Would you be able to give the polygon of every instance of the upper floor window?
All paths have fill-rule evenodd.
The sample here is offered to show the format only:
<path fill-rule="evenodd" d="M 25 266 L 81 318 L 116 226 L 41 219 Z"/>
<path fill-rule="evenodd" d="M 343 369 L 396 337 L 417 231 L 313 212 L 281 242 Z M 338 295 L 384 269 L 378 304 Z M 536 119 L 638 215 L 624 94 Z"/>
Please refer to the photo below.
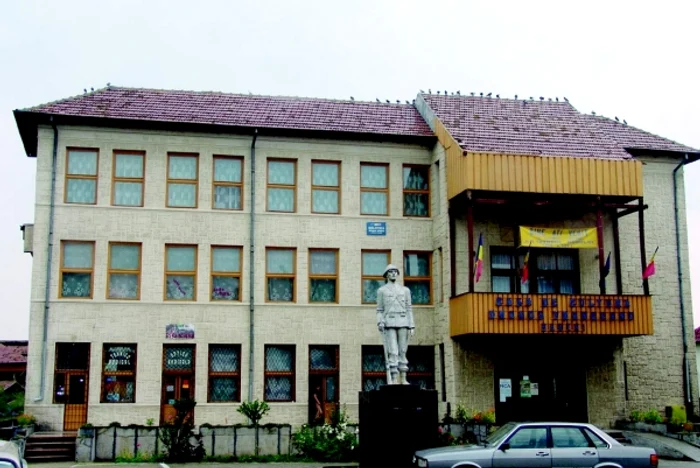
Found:
<path fill-rule="evenodd" d="M 61 258 L 60 281 L 59 297 L 66 298 L 92 298 L 93 293 L 94 248 L 95 242 L 73 241 L 63 241 L 61 244 Z"/>
<path fill-rule="evenodd" d="M 103 351 L 103 367 L 101 403 L 135 403 L 136 371 L 136 344 L 104 344 Z"/>
<path fill-rule="evenodd" d="M 428 305 L 432 303 L 432 277 L 431 273 L 432 261 L 432 252 L 404 252 L 404 284 L 411 292 L 412 303 L 419 305 Z"/>
<path fill-rule="evenodd" d="M 267 301 L 291 302 L 295 302 L 296 260 L 296 249 L 274 248 L 268 248 L 266 252 L 266 269 Z"/>
<path fill-rule="evenodd" d="M 196 300 L 197 255 L 197 246 L 189 245 L 166 245 L 165 299 L 168 300 L 187 300 L 192 301 Z"/>
<path fill-rule="evenodd" d="M 430 189 L 429 185 L 430 175 L 430 166 L 408 165 L 403 166 L 403 194 L 404 216 L 425 217 L 430 216 Z"/>
<path fill-rule="evenodd" d="M 198 156 L 194 154 L 168 153 L 168 159 L 167 182 L 167 207 L 173 207 L 196 208 L 198 199 Z"/>
<path fill-rule="evenodd" d="M 361 266 L 362 284 L 362 304 L 375 304 L 378 289 L 385 284 L 385 280 L 383 276 L 383 272 L 387 265 L 391 263 L 390 260 L 391 254 L 389 250 L 376 251 L 372 250 L 363 250 L 361 254 L 362 268 Z"/>
<path fill-rule="evenodd" d="M 236 301 L 240 301 L 241 273 L 241 247 L 213 246 L 211 250 L 211 300 Z"/>
<path fill-rule="evenodd" d="M 296 160 L 268 159 L 267 182 L 267 211 L 280 212 L 296 212 Z"/>
<path fill-rule="evenodd" d="M 360 182 L 361 210 L 361 214 L 368 215 L 389 215 L 389 192 L 388 188 L 389 172 L 389 164 L 362 163 L 360 167 L 361 171 Z"/>
<path fill-rule="evenodd" d="M 108 290 L 107 297 L 110 299 L 139 299 L 140 293 L 141 253 L 141 244 L 131 243 L 109 243 L 109 249 Z"/>
<path fill-rule="evenodd" d="M 514 253 L 514 249 L 505 247 L 491 247 L 491 264 L 492 292 L 511 292 L 549 294 L 578 294 L 580 288 L 579 267 L 576 249 L 531 249 L 528 256 L 523 248 Z M 526 256 L 528 261 L 528 281 L 522 281 L 522 272 Z"/>
<path fill-rule="evenodd" d="M 144 184 L 145 162 L 145 152 L 115 151 L 113 161 L 113 174 L 112 205 L 117 206 L 143 206 L 144 202 Z"/>
<path fill-rule="evenodd" d="M 243 157 L 214 156 L 213 193 L 213 209 L 236 210 L 242 210 L 242 205 Z"/>
<path fill-rule="evenodd" d="M 240 401 L 240 345 L 209 345 L 209 369 L 208 402 L 235 402 Z"/>
<path fill-rule="evenodd" d="M 340 214 L 340 162 L 324 161 L 312 161 L 312 213 L 319 213 Z"/>
<path fill-rule="evenodd" d="M 338 250 L 309 249 L 309 302 L 318 303 L 316 302 L 334 303 L 338 302 Z"/>
<path fill-rule="evenodd" d="M 66 174 L 64 200 L 65 203 L 85 204 L 96 204 L 97 179 L 98 169 L 98 149 L 74 148 L 68 148 L 67 155 Z"/>

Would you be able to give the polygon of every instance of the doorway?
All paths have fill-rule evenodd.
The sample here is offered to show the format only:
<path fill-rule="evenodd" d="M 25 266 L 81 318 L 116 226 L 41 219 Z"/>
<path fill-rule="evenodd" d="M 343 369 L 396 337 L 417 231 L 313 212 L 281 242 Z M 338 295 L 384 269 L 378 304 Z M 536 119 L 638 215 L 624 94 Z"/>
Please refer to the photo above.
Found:
<path fill-rule="evenodd" d="M 164 345 L 163 352 L 163 367 L 161 399 L 161 425 L 173 419 L 177 413 L 175 406 L 176 400 L 188 399 L 192 399 L 194 395 L 195 345 Z M 189 416 L 193 420 L 194 414 L 190 413 Z"/>
<path fill-rule="evenodd" d="M 90 343 L 57 343 L 54 377 L 54 403 L 64 404 L 63 431 L 76 431 L 87 422 L 90 349 Z"/>
<path fill-rule="evenodd" d="M 334 412 L 339 408 L 339 349 L 337 345 L 325 346 L 309 346 L 309 394 L 308 416 L 309 424 L 319 424 L 330 423 Z"/>

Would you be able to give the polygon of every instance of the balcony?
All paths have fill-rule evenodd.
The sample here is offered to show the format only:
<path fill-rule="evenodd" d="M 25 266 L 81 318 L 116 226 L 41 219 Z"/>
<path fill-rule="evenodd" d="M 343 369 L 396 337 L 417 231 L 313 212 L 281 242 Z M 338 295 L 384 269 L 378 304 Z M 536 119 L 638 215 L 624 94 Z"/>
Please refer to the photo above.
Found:
<path fill-rule="evenodd" d="M 477 334 L 558 334 L 636 336 L 653 334 L 652 306 L 651 295 L 600 295 L 582 294 L 578 295 L 548 294 L 470 293 L 466 293 L 450 299 L 450 335 L 454 338 L 462 335 Z"/>

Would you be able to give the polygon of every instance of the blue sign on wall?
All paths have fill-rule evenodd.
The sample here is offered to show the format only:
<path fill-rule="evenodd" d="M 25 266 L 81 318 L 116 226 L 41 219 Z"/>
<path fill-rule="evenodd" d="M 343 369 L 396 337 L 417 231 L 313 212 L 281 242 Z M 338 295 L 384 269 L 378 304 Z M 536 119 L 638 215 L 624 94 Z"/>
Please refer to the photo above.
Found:
<path fill-rule="evenodd" d="M 370 236 L 386 236 L 386 222 L 367 222 L 366 227 L 366 234 Z"/>

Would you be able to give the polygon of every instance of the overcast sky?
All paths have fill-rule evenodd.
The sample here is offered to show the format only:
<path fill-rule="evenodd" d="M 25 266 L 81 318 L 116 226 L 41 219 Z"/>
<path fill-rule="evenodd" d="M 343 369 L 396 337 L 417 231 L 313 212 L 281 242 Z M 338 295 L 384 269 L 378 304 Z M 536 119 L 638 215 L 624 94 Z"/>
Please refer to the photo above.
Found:
<path fill-rule="evenodd" d="M 610 0 L 566 1 L 410 1 L 356 0 L 348 2 L 318 1 L 125 1 L 0 1 L 0 151 L 5 165 L 0 173 L 0 339 L 27 339 L 32 258 L 23 252 L 20 224 L 34 222 L 35 160 L 26 158 L 11 111 L 82 93 L 83 88 L 103 88 L 107 82 L 119 86 L 337 98 L 411 100 L 420 89 L 501 93 L 502 97 L 523 96 L 567 97 L 579 111 L 623 118 L 631 125 L 700 149 L 700 40 L 697 34 L 700 2 L 670 0 L 651 2 Z M 691 239 L 700 239 L 700 161 L 687 168 L 686 177 L 695 324 L 700 325 L 700 245 Z"/>

